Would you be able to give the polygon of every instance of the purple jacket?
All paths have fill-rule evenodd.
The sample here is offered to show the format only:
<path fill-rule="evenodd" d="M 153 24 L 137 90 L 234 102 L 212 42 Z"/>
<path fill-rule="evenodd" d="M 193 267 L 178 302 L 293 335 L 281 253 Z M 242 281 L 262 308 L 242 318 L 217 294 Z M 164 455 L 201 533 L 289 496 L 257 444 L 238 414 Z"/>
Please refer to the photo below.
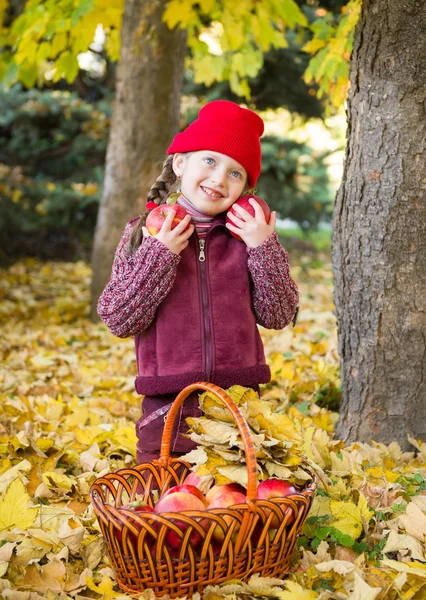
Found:
<path fill-rule="evenodd" d="M 121 337 L 135 335 L 138 376 L 135 383 L 138 393 L 149 396 L 179 392 L 186 386 L 197 381 L 210 381 L 224 388 L 234 385 L 254 386 L 270 381 L 270 370 L 265 361 L 263 346 L 256 322 L 270 328 L 282 329 L 290 322 L 298 302 L 297 288 L 290 275 L 287 254 L 280 244 L 275 232 L 258 248 L 247 248 L 245 244 L 233 238 L 225 227 L 225 215 L 217 215 L 205 240 L 204 254 L 201 249 L 198 237 L 194 232 L 187 248 L 178 256 L 172 253 L 160 242 L 154 238 L 148 238 L 132 257 L 124 249 L 134 221 L 129 223 L 116 254 L 111 279 L 99 300 L 98 313 L 111 331 Z"/>

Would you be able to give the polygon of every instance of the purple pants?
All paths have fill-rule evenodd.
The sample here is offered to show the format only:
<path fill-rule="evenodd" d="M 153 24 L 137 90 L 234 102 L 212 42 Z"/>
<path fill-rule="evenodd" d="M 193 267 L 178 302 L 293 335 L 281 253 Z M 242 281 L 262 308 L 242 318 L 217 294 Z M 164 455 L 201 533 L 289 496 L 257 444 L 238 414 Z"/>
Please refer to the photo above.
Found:
<path fill-rule="evenodd" d="M 148 423 L 144 425 L 143 421 L 150 415 L 164 406 L 174 401 L 178 394 L 168 394 L 159 396 L 144 396 L 142 404 L 142 415 L 136 424 L 136 434 L 138 439 L 136 456 L 138 464 L 145 462 L 151 462 L 159 457 L 162 437 L 165 422 L 168 412 L 159 416 Z M 179 415 L 175 422 L 170 447 L 171 456 L 176 457 L 183 455 L 196 447 L 196 444 L 182 435 L 188 432 L 188 427 L 185 420 L 188 417 L 196 417 L 201 416 L 198 397 L 202 390 L 191 393 L 185 401 L 180 410 Z"/>

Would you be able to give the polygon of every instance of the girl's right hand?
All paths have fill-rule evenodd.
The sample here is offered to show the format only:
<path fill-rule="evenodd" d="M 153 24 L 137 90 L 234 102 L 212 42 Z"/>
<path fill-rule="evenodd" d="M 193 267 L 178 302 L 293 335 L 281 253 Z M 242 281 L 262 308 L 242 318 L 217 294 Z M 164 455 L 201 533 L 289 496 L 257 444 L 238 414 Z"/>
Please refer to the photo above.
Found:
<path fill-rule="evenodd" d="M 194 230 L 194 226 L 190 224 L 191 220 L 190 215 L 186 215 L 178 225 L 173 229 L 171 229 L 173 219 L 175 215 L 175 211 L 170 211 L 167 215 L 159 232 L 154 236 L 150 234 L 145 226 L 142 229 L 144 237 L 154 237 L 163 243 L 170 251 L 178 255 L 189 245 L 189 238 L 192 234 Z M 190 225 L 187 231 L 185 230 L 189 223 Z"/>

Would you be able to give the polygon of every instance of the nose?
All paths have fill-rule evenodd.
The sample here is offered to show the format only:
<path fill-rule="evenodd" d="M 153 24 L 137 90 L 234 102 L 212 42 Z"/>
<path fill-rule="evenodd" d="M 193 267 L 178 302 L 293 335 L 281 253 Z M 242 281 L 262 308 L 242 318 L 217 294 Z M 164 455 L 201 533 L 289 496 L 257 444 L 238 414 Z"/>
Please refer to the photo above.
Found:
<path fill-rule="evenodd" d="M 211 179 L 212 183 L 218 186 L 223 186 L 225 183 L 225 170 L 217 167 L 211 175 Z"/>

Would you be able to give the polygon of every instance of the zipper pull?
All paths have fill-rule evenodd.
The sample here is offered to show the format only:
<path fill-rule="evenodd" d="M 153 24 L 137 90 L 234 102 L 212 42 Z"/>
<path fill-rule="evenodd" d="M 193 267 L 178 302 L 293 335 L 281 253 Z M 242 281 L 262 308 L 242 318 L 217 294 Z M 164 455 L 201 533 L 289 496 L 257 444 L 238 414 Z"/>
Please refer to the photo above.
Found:
<path fill-rule="evenodd" d="M 200 262 L 204 262 L 206 258 L 205 257 L 205 250 L 204 252 L 205 245 L 205 241 L 204 239 L 200 239 L 199 242 L 200 251 L 199 252 L 199 260 Z"/>

